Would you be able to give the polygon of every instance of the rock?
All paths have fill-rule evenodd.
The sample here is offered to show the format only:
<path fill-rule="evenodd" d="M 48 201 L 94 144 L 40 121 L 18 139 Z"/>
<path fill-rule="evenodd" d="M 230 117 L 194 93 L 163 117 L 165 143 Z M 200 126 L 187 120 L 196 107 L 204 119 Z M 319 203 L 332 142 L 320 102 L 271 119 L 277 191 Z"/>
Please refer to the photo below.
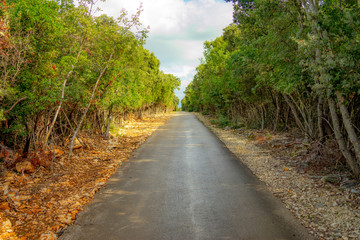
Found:
<path fill-rule="evenodd" d="M 40 240 L 55 240 L 57 239 L 57 235 L 54 233 L 49 231 L 49 232 L 46 233 L 41 235 L 40 238 Z"/>
<path fill-rule="evenodd" d="M 322 177 L 320 181 L 323 183 L 329 183 L 333 184 L 336 183 L 337 180 L 336 177 L 330 176 L 326 176 Z"/>
<path fill-rule="evenodd" d="M 321 208 L 325 207 L 325 204 L 322 203 L 318 203 L 313 206 L 316 208 Z"/>
<path fill-rule="evenodd" d="M 358 185 L 360 183 L 355 180 L 351 180 L 345 179 L 345 180 L 341 182 L 340 186 L 343 188 L 350 188 Z"/>
<path fill-rule="evenodd" d="M 9 192 L 9 183 L 8 182 L 4 184 L 0 189 L 0 191 L 2 191 L 4 196 L 6 196 Z"/>
<path fill-rule="evenodd" d="M 14 232 L 13 229 L 12 225 L 9 219 L 7 219 L 6 215 L 2 212 L 0 212 L 0 239 L 15 240 L 19 239 Z"/>
<path fill-rule="evenodd" d="M 78 139 L 75 139 L 73 147 L 73 151 L 75 149 L 79 149 L 83 147 L 81 143 L 80 143 Z"/>
<path fill-rule="evenodd" d="M 12 224 L 11 224 L 10 220 L 6 219 L 6 220 L 2 222 L 2 226 L 5 228 L 12 228 Z"/>
<path fill-rule="evenodd" d="M 19 226 L 20 225 L 24 223 L 21 221 L 16 221 L 15 224 L 15 226 Z"/>
<path fill-rule="evenodd" d="M 44 187 L 46 188 L 41 189 L 40 192 L 46 194 L 50 193 L 51 191 L 51 189 Z"/>
<path fill-rule="evenodd" d="M 358 189 L 351 189 L 351 193 L 358 194 L 360 193 L 360 190 Z"/>
<path fill-rule="evenodd" d="M 349 239 L 350 238 L 356 239 L 360 236 L 356 235 L 351 235 L 353 234 L 349 235 Z"/>
<path fill-rule="evenodd" d="M 35 167 L 34 166 L 31 162 L 27 161 L 22 161 L 24 162 L 20 162 L 16 164 L 16 168 L 17 172 L 22 173 L 33 173 L 35 171 Z"/>
<path fill-rule="evenodd" d="M 72 222 L 72 216 L 70 215 L 59 215 L 58 218 L 60 222 L 65 224 L 70 225 Z"/>

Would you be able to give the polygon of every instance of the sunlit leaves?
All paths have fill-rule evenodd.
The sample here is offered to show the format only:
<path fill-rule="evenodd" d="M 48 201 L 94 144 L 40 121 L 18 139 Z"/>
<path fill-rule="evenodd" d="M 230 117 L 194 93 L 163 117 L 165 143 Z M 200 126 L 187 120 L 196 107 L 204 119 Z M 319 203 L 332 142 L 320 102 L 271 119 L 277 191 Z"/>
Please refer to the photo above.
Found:
<path fill-rule="evenodd" d="M 142 26 L 139 19 L 142 10 L 141 5 L 136 15 L 130 16 L 124 10 L 117 19 L 106 15 L 95 16 L 96 6 L 92 0 L 80 1 L 78 5 L 70 1 L 35 0 L 31 2 L 23 0 L 11 0 L 11 7 L 7 11 L 9 26 L 9 38 L 12 42 L 13 49 L 6 53 L 13 58 L 8 58 L 2 66 L 2 88 L 0 92 L 1 105 L 0 110 L 0 118 L 8 120 L 6 133 L 14 133 L 11 137 L 1 138 L 6 144 L 13 145 L 11 138 L 19 135 L 19 132 L 11 131 L 16 126 L 20 126 L 23 131 L 21 136 L 30 136 L 38 139 L 42 138 L 45 131 L 37 131 L 38 124 L 48 130 L 49 123 L 54 116 L 55 122 L 55 129 L 66 122 L 66 129 L 52 131 L 51 134 L 57 135 L 57 139 L 63 139 L 69 135 L 79 120 L 78 113 L 83 111 L 86 106 L 91 105 L 90 112 L 105 112 L 112 110 L 116 114 L 149 108 L 160 104 L 162 109 L 174 107 L 174 90 L 179 84 L 175 78 L 160 71 L 160 61 L 151 53 L 143 47 L 148 29 Z M 26 99 L 15 106 L 10 113 L 4 115 L 5 110 L 9 109 L 14 102 L 24 97 Z M 23 147 L 25 138 L 21 138 L 19 148 Z M 62 120 L 57 120 L 57 114 L 62 115 Z M 94 89 L 94 99 L 89 100 Z M 34 147 L 34 139 L 30 144 Z M 58 109 L 56 115 L 54 109 Z"/>

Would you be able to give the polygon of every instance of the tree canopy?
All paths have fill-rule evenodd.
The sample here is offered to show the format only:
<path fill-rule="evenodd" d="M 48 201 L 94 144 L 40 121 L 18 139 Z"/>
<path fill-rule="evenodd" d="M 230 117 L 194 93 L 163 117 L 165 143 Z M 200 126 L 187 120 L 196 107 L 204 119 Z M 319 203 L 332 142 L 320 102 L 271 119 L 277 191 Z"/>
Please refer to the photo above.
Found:
<path fill-rule="evenodd" d="M 160 71 L 160 61 L 144 47 L 148 29 L 143 27 L 139 21 L 141 6 L 135 15 L 130 16 L 124 10 L 117 19 L 106 15 L 97 16 L 95 2 L 91 0 L 81 0 L 76 4 L 72 1 L 38 0 L 29 1 L 23 0 L 0 0 L 0 6 L 0 114 L 1 128 L 0 139 L 1 145 L 18 149 L 22 149 L 24 158 L 31 149 L 45 149 L 52 143 L 66 143 L 70 137 L 76 138 L 77 131 L 82 128 L 94 130 L 108 136 L 109 128 L 112 118 L 120 118 L 130 113 L 140 116 L 147 111 L 164 111 L 175 108 L 178 100 L 173 92 L 181 85 L 178 77 Z"/>
<path fill-rule="evenodd" d="M 199 111 L 214 114 L 227 119 L 236 127 L 265 128 L 274 130 L 296 128 L 310 141 L 326 142 L 330 139 L 335 138 L 347 164 L 355 175 L 359 177 L 360 156 L 359 133 L 360 56 L 359 52 L 360 26 L 359 1 L 337 1 L 297 0 L 285 1 L 256 0 L 252 1 L 226 0 L 234 3 L 234 23 L 224 29 L 222 37 L 204 43 L 204 57 L 191 84 L 186 88 L 186 95 L 182 102 L 182 108 L 191 111 Z"/>

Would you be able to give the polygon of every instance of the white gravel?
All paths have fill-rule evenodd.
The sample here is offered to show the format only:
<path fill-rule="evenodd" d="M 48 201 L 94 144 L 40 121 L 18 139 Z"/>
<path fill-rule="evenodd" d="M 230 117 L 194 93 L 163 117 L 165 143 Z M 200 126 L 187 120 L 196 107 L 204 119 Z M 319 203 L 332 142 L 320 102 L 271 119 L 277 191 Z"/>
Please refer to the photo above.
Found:
<path fill-rule="evenodd" d="M 284 162 L 270 155 L 269 151 L 257 146 L 246 138 L 230 130 L 226 130 L 214 127 L 206 117 L 196 113 L 197 118 L 201 121 L 215 133 L 219 138 L 243 163 L 247 165 L 256 176 L 267 185 L 270 191 L 283 202 L 286 206 L 314 236 L 320 239 L 360 239 L 360 209 L 359 204 L 353 204 L 359 201 L 360 196 L 357 190 L 337 187 L 325 181 L 321 178 L 313 178 L 305 173 L 300 173 L 291 167 L 286 166 Z"/>

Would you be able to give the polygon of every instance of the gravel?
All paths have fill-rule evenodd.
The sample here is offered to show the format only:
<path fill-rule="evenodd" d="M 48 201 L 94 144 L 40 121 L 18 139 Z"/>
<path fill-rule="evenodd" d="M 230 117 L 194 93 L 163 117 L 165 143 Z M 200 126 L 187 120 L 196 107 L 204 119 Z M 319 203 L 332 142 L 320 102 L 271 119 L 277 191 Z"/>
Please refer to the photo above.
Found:
<path fill-rule="evenodd" d="M 290 165 L 285 161 L 271 155 L 271 150 L 257 146 L 253 141 L 236 131 L 218 128 L 211 124 L 208 118 L 196 113 L 197 118 L 201 121 L 218 136 L 219 139 L 262 181 L 266 184 L 271 192 L 282 201 L 285 205 L 316 238 L 321 239 L 360 239 L 360 190 L 358 184 L 350 184 L 350 186 L 337 186 L 329 183 L 326 177 L 310 175 Z"/>

